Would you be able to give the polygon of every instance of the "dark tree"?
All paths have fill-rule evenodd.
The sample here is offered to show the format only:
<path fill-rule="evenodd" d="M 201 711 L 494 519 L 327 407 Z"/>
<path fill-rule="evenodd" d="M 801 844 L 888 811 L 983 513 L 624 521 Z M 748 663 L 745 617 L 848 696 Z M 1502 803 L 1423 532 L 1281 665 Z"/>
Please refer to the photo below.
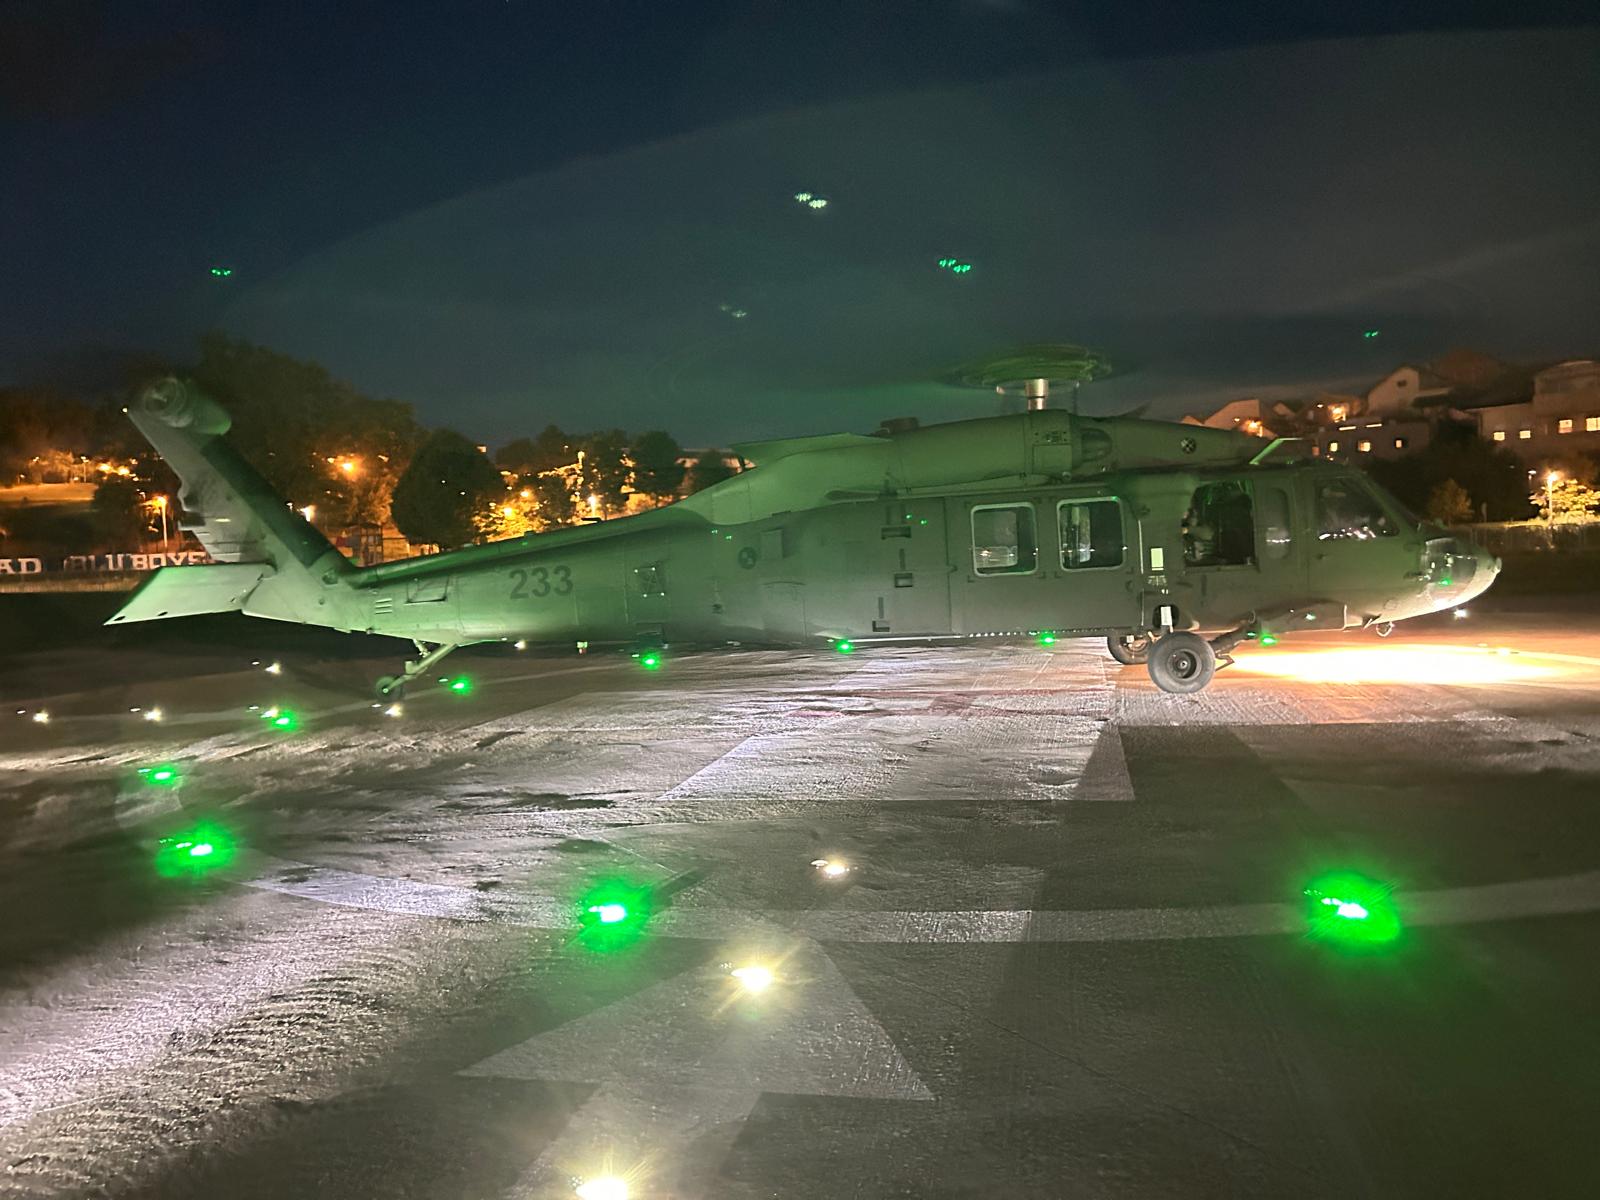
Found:
<path fill-rule="evenodd" d="M 631 473 L 627 463 L 628 449 L 626 435 L 619 429 L 591 434 L 582 439 L 580 447 L 583 454 L 581 478 L 582 497 L 595 496 L 601 513 L 607 514 L 621 507 L 631 481 Z"/>
<path fill-rule="evenodd" d="M 550 473 L 532 476 L 524 476 L 520 486 L 531 491 L 535 505 L 534 516 L 536 526 L 540 531 L 574 524 L 577 514 L 577 508 L 572 494 L 570 481 L 564 474 Z"/>
<path fill-rule="evenodd" d="M 688 473 L 689 487 L 691 492 L 697 492 L 731 477 L 736 473 L 727 463 L 728 452 L 718 449 L 707 449 L 698 455 Z"/>
<path fill-rule="evenodd" d="M 319 524 L 335 529 L 351 523 L 379 523 L 386 515 L 393 484 L 423 436 L 408 404 L 365 396 L 321 367 L 215 332 L 201 337 L 201 356 L 193 372 L 196 381 L 228 410 L 234 422 L 230 441 L 295 506 L 316 505 Z M 354 461 L 355 469 L 347 473 L 338 468 L 339 461 Z"/>
<path fill-rule="evenodd" d="M 476 531 L 474 517 L 505 494 L 505 484 L 498 470 L 478 448 L 463 436 L 451 430 L 437 430 L 424 441 L 395 486 L 392 502 L 394 522 L 409 541 L 451 548 L 473 542 Z"/>
<path fill-rule="evenodd" d="M 146 523 L 142 496 L 137 485 L 129 479 L 113 477 L 105 480 L 96 487 L 90 504 L 91 521 L 97 535 L 110 545 L 119 546 L 136 543 L 143 535 Z"/>
<path fill-rule="evenodd" d="M 674 438 L 662 431 L 650 431 L 636 436 L 630 455 L 633 463 L 633 489 L 655 499 L 658 504 L 677 495 L 687 471 L 680 460 L 684 452 Z"/>
<path fill-rule="evenodd" d="M 575 440 L 551 423 L 534 438 L 518 438 L 501 448 L 496 457 L 497 464 L 503 468 L 523 476 L 532 475 L 570 465 L 576 457 Z"/>

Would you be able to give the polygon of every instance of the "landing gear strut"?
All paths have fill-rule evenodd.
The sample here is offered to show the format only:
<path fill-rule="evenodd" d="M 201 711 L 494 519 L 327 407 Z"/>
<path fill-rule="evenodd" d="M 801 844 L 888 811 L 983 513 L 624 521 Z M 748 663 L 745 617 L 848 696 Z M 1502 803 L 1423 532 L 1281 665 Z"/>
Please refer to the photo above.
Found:
<path fill-rule="evenodd" d="M 376 694 L 381 698 L 400 699 L 408 684 L 430 670 L 458 647 L 456 643 L 445 643 L 429 647 L 427 642 L 413 641 L 421 657 L 417 660 L 406 664 L 401 675 L 380 677 L 375 684 Z"/>

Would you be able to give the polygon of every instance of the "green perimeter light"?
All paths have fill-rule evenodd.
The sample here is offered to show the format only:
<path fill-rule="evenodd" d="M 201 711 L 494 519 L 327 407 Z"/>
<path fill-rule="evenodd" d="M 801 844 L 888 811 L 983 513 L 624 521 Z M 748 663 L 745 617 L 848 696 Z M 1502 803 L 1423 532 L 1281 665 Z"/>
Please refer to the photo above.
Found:
<path fill-rule="evenodd" d="M 638 939 L 650 917 L 650 893 L 648 888 L 637 886 L 626 881 L 613 879 L 599 882 L 580 898 L 577 905 L 578 941 L 600 951 L 618 949 Z"/>
<path fill-rule="evenodd" d="M 473 684 L 469 677 L 459 676 L 447 681 L 446 686 L 452 693 L 459 695 L 469 694 L 472 690 Z"/>
<path fill-rule="evenodd" d="M 653 671 L 660 668 L 662 661 L 659 653 L 652 651 L 648 651 L 643 653 L 638 657 L 641 665 L 644 669 Z"/>
<path fill-rule="evenodd" d="M 1042 631 L 1038 636 L 1038 640 L 1041 645 L 1053 645 L 1056 641 L 1056 637 L 1053 631 Z"/>
<path fill-rule="evenodd" d="M 1389 886 L 1354 872 L 1337 872 L 1321 876 L 1308 884 L 1304 891 L 1308 907 L 1307 918 L 1311 937 L 1348 945 L 1379 945 L 1394 941 L 1400 934 L 1401 926 Z"/>
<path fill-rule="evenodd" d="M 162 839 L 158 844 L 155 857 L 155 864 L 158 875 L 168 878 L 199 875 L 224 866 L 231 861 L 235 853 L 235 841 L 226 829 L 213 823 L 205 823 Z"/>
<path fill-rule="evenodd" d="M 159 764 L 152 766 L 139 768 L 138 773 L 144 782 L 153 786 L 166 787 L 173 787 L 182 783 L 182 774 L 176 767 L 170 764 Z"/>
<path fill-rule="evenodd" d="M 293 710 L 274 706 L 261 712 L 260 719 L 266 722 L 270 728 L 284 732 L 291 732 L 298 728 L 299 718 Z"/>
<path fill-rule="evenodd" d="M 1269 647 L 1277 644 L 1279 640 L 1276 636 L 1269 633 L 1263 633 L 1259 639 L 1259 644 L 1263 646 Z"/>
<path fill-rule="evenodd" d="M 852 641 L 846 638 L 842 638 L 835 641 L 834 648 L 838 653 L 849 655 L 855 651 L 855 647 Z"/>

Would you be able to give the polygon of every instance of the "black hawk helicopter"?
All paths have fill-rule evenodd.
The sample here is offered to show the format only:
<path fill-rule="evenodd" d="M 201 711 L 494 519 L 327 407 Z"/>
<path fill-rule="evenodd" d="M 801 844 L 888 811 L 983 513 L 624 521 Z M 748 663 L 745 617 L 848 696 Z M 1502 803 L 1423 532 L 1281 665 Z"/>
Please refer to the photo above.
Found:
<path fill-rule="evenodd" d="M 929 426 L 758 442 L 735 447 L 752 468 L 668 506 L 613 520 L 362 568 L 351 563 L 267 485 L 227 441 L 228 414 L 191 384 L 170 377 L 144 390 L 127 411 L 182 480 L 183 521 L 218 564 L 160 568 L 133 594 L 109 624 L 222 612 L 412 639 L 420 657 L 377 685 L 392 696 L 460 646 L 493 641 L 858 645 L 1036 634 L 1102 638 L 1122 663 L 1144 662 L 1154 683 L 1170 693 L 1196 693 L 1246 638 L 1382 625 L 1464 604 L 1492 585 L 1500 563 L 1476 546 L 1420 522 L 1359 471 L 1312 457 L 1303 443 L 1162 421 L 1084 417 L 1051 408 Z"/>

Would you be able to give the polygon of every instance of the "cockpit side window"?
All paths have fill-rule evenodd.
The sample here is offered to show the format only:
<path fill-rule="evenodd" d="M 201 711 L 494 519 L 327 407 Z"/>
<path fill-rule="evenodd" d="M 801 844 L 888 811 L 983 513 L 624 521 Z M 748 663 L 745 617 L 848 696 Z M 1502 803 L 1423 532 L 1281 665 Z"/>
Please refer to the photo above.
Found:
<path fill-rule="evenodd" d="M 1114 498 L 1062 501 L 1058 506 L 1058 516 L 1062 567 L 1067 570 L 1104 568 L 1120 566 L 1124 558 L 1125 547 L 1120 502 Z"/>
<path fill-rule="evenodd" d="M 976 506 L 971 512 L 974 570 L 978 575 L 1021 574 L 1035 571 L 1038 561 L 1038 546 L 1034 511 L 1031 504 Z"/>
<path fill-rule="evenodd" d="M 1185 560 L 1191 566 L 1223 566 L 1246 565 L 1253 561 L 1255 546 L 1254 518 L 1251 497 L 1244 484 L 1236 481 L 1219 481 L 1202 485 L 1194 492 L 1183 526 Z"/>
<path fill-rule="evenodd" d="M 1316 489 L 1316 505 L 1319 540 L 1362 540 L 1398 536 L 1399 531 L 1394 520 L 1370 493 L 1354 478 L 1343 478 L 1318 482 Z"/>

